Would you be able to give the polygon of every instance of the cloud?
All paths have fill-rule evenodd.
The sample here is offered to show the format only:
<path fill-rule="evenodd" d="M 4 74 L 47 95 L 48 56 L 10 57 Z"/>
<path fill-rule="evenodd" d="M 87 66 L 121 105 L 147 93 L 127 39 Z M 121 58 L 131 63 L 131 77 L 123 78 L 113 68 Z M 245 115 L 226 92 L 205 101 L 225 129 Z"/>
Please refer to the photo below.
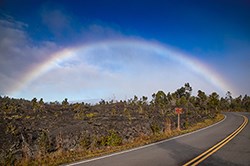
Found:
<path fill-rule="evenodd" d="M 43 60 L 46 59 L 49 53 L 56 48 L 55 44 L 51 42 L 41 42 L 40 45 L 36 45 L 36 46 L 32 44 L 31 40 L 25 30 L 28 25 L 24 23 L 15 20 L 10 16 L 4 19 L 0 19 L 0 81 L 1 79 L 0 90 L 1 94 L 9 94 L 10 90 L 16 85 L 19 84 L 18 82 L 25 72 L 30 69 L 30 67 L 36 65 Z"/>
<path fill-rule="evenodd" d="M 12 17 L 8 15 L 3 15 L 0 19 L 0 85 L 0 95 L 11 95 L 12 90 L 21 84 L 22 77 L 31 70 L 48 59 L 54 52 L 62 47 L 61 45 L 54 42 L 43 40 L 45 41 L 35 41 L 31 38 L 27 32 L 29 25 L 25 23 L 16 20 Z M 102 25 L 92 24 L 82 26 L 82 31 L 79 35 L 78 42 L 86 42 L 90 40 L 100 40 L 108 36 L 113 37 L 118 33 L 107 26 L 102 27 Z M 43 11 L 43 20 L 51 30 L 55 32 L 55 33 L 64 31 L 63 27 L 67 26 L 69 22 L 70 17 L 65 15 L 61 10 L 57 9 L 48 11 L 50 10 Z M 62 31 L 59 30 L 62 26 Z M 74 38 L 74 35 L 71 36 Z"/>

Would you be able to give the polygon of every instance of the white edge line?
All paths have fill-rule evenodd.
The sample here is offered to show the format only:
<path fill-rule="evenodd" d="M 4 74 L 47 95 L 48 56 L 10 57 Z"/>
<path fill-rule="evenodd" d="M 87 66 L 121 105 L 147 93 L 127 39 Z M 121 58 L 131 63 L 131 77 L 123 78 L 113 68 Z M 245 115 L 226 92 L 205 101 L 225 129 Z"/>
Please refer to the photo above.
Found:
<path fill-rule="evenodd" d="M 198 130 L 196 130 L 192 132 L 181 135 L 171 138 L 157 142 L 146 145 L 131 149 L 119 152 L 114 153 L 107 155 L 106 155 L 99 157 L 90 159 L 77 162 L 69 164 L 66 164 L 66 166 L 73 166 L 79 164 L 87 163 L 89 162 L 98 160 L 114 156 L 126 153 L 133 151 L 134 151 L 146 148 L 152 146 L 160 144 L 166 142 L 176 139 L 186 136 L 202 131 L 212 127 L 221 123 L 228 117 L 224 114 L 224 119 L 214 124 Z"/>

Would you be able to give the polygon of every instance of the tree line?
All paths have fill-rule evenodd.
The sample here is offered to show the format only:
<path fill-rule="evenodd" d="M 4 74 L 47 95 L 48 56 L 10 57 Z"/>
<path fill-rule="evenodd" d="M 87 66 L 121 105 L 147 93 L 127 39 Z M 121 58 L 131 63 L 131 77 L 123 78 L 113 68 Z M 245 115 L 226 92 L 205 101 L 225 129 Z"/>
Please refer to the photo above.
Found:
<path fill-rule="evenodd" d="M 192 88 L 189 83 L 185 83 L 182 87 L 171 93 L 169 91 L 167 94 L 163 91 L 159 91 L 152 94 L 152 99 L 148 102 L 148 97 L 144 96 L 140 98 L 135 95 L 133 98 L 127 100 L 113 101 L 115 100 L 106 101 L 102 99 L 99 103 L 94 104 L 93 106 L 104 105 L 108 105 L 116 103 L 123 103 L 129 105 L 133 105 L 141 107 L 146 105 L 150 109 L 157 110 L 165 114 L 172 113 L 174 107 L 182 107 L 185 111 L 189 112 L 195 112 L 201 114 L 208 114 L 210 113 L 215 114 L 222 111 L 229 111 L 250 112 L 250 96 L 246 95 L 242 96 L 243 95 L 233 98 L 231 92 L 228 91 L 224 97 L 220 97 L 218 93 L 214 92 L 208 95 L 202 90 L 198 90 L 197 96 L 192 96 Z M 30 101 L 25 99 L 18 99 L 10 98 L 7 96 L 0 96 L 0 107 L 2 111 L 12 112 L 22 108 L 23 109 L 34 110 L 45 110 L 45 106 L 58 106 L 58 108 L 64 108 L 71 109 L 71 106 L 82 105 L 91 106 L 91 104 L 82 102 L 80 103 L 69 103 L 67 97 L 61 102 L 56 101 L 54 102 L 49 102 L 45 103 L 42 98 L 40 99 L 34 98 Z"/>

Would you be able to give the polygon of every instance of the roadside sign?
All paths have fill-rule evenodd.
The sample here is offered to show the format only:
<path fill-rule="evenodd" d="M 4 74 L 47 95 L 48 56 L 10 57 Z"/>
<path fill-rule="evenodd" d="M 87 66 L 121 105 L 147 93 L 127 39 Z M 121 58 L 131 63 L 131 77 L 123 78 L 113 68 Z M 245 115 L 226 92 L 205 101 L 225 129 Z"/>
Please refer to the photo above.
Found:
<path fill-rule="evenodd" d="M 177 124 L 178 126 L 177 125 L 177 130 L 181 131 L 179 130 L 181 130 L 180 125 L 180 114 L 184 113 L 183 112 L 183 109 L 181 108 L 177 108 L 179 107 L 175 108 L 175 111 L 178 116 Z"/>
<path fill-rule="evenodd" d="M 177 108 L 179 107 L 175 108 L 176 115 L 177 114 L 182 114 L 183 113 L 183 109 L 181 108 Z"/>

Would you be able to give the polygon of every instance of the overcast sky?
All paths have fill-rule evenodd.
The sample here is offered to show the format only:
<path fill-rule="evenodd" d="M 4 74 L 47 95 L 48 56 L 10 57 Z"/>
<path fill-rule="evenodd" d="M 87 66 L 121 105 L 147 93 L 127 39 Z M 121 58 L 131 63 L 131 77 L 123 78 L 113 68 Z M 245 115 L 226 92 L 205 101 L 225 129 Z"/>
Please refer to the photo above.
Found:
<path fill-rule="evenodd" d="M 250 1 L 244 0 L 233 1 L 229 0 L 173 0 L 169 1 L 157 0 L 136 0 L 118 1 L 112 0 L 56 1 L 28 1 L 2 0 L 0 4 L 0 95 L 7 95 L 13 97 L 32 99 L 34 97 L 43 98 L 47 101 L 61 100 L 68 97 L 70 101 L 94 99 L 127 99 L 136 95 L 140 96 L 144 95 L 149 96 L 160 89 L 166 92 L 172 92 L 188 81 L 193 88 L 193 96 L 200 89 L 209 94 L 214 91 L 218 92 L 222 97 L 227 91 L 231 91 L 234 96 L 250 94 Z M 65 50 L 70 50 L 70 57 L 61 56 Z M 52 58 L 58 55 L 59 59 Z"/>

